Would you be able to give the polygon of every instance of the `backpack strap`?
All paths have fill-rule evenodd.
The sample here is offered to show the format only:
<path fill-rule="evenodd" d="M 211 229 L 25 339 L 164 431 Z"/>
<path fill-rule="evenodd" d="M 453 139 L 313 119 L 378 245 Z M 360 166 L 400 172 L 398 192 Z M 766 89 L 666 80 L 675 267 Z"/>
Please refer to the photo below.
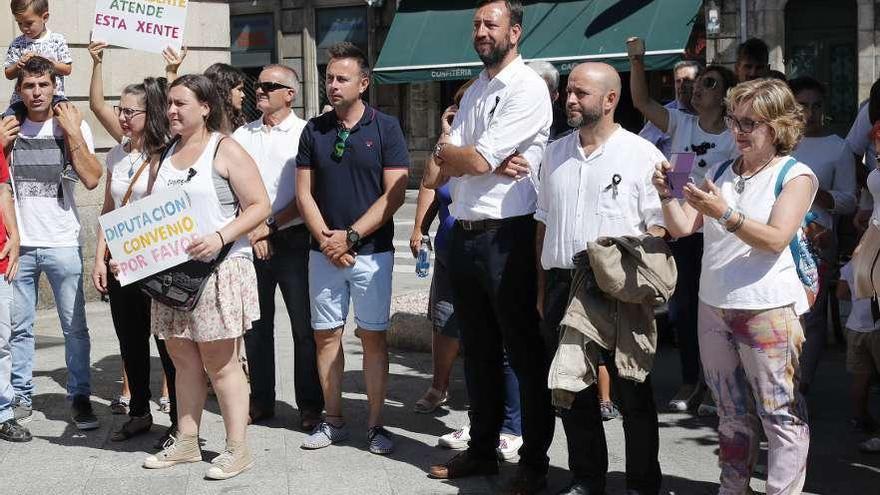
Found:
<path fill-rule="evenodd" d="M 785 178 L 792 167 L 797 164 L 797 160 L 794 158 L 790 158 L 782 167 L 777 177 L 775 189 L 775 196 L 778 198 L 782 191 L 784 186 L 784 182 Z"/>
<path fill-rule="evenodd" d="M 713 179 L 713 182 L 717 182 L 718 180 L 723 174 L 726 170 L 736 159 L 732 159 L 724 162 L 716 169 Z"/>

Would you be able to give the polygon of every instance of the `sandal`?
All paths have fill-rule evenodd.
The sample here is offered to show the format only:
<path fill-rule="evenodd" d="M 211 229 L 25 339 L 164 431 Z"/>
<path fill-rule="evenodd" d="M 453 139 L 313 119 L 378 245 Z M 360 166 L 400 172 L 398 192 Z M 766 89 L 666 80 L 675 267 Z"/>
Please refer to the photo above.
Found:
<path fill-rule="evenodd" d="M 129 412 L 129 404 L 130 398 L 126 396 L 121 395 L 110 403 L 110 407 L 112 414 L 117 415 L 127 415 Z"/>
<path fill-rule="evenodd" d="M 423 414 L 428 414 L 434 412 L 439 407 L 447 403 L 448 397 L 448 392 L 442 392 L 432 387 L 431 386 L 422 398 L 417 401 L 412 408 L 413 412 Z"/>

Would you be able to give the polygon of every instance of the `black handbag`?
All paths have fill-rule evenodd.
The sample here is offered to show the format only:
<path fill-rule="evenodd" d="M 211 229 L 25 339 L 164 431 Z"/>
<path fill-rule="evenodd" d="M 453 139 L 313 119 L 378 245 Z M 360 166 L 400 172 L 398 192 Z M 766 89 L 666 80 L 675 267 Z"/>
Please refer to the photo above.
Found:
<path fill-rule="evenodd" d="M 139 281 L 141 290 L 155 301 L 179 311 L 192 311 L 199 301 L 208 279 L 229 252 L 234 243 L 228 243 L 223 247 L 214 260 L 207 262 L 196 260 L 191 260 L 149 276 Z M 160 157 L 159 166 L 160 167 L 171 147 L 170 144 Z M 220 144 L 225 137 L 218 141 L 214 154 L 215 159 L 219 148 Z"/>

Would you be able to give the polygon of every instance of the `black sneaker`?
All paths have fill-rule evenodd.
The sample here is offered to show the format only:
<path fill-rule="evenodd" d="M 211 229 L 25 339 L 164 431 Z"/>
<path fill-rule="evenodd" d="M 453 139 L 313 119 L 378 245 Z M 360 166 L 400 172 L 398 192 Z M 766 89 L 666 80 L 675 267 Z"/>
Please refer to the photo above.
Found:
<path fill-rule="evenodd" d="M 71 407 L 71 417 L 76 426 L 80 430 L 91 430 L 96 429 L 100 426 L 97 417 L 93 414 L 92 406 L 87 396 L 74 396 Z"/>
<path fill-rule="evenodd" d="M 173 425 L 168 427 L 165 431 L 154 444 L 153 447 L 158 450 L 164 449 L 174 443 L 175 437 L 177 433 L 177 429 L 175 425 Z M 170 441 L 172 443 L 167 443 Z"/>
<path fill-rule="evenodd" d="M 30 422 L 33 418 L 33 409 L 32 405 L 26 405 L 20 402 L 16 401 L 13 405 L 13 410 L 14 418 L 18 424 L 22 425 Z"/>
<path fill-rule="evenodd" d="M 0 439 L 12 442 L 27 442 L 32 440 L 32 436 L 28 429 L 21 425 L 14 419 L 10 419 L 0 424 Z"/>

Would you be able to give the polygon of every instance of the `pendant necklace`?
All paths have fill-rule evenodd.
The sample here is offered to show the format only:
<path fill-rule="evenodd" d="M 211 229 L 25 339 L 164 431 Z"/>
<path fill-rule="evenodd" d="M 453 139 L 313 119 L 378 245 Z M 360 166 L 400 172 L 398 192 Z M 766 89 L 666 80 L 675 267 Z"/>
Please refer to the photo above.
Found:
<path fill-rule="evenodd" d="M 776 156 L 770 156 L 772 157 L 755 172 L 748 177 L 745 177 L 733 170 L 736 175 L 734 182 L 734 186 L 735 190 L 738 194 L 742 194 L 746 186 L 746 182 L 756 176 L 774 160 Z M 742 159 L 740 159 L 740 167 L 742 167 Z"/>
<path fill-rule="evenodd" d="M 128 177 L 130 180 L 133 176 L 135 171 L 135 164 L 139 163 L 143 159 L 145 159 L 145 154 L 143 150 L 136 156 L 134 160 L 132 160 L 133 150 L 131 150 L 131 145 L 129 142 L 129 149 L 130 151 L 127 157 L 130 166 L 128 172 Z"/>

